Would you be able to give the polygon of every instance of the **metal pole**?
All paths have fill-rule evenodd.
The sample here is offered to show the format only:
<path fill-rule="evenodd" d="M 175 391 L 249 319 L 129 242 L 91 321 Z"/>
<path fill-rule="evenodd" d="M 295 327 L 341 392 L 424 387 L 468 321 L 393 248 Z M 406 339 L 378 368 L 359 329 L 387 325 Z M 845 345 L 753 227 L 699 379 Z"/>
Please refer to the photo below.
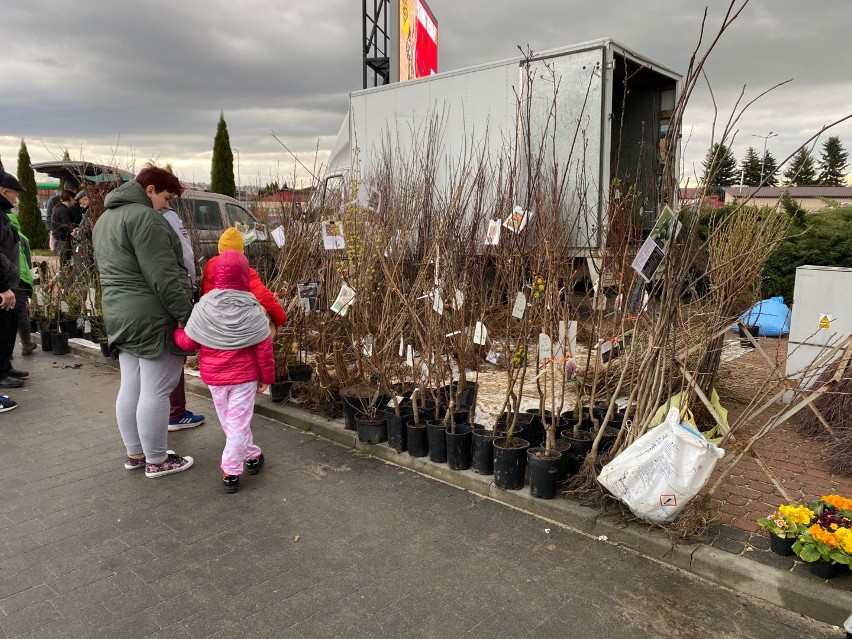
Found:
<path fill-rule="evenodd" d="M 760 185 L 762 185 L 764 180 L 765 160 L 768 138 L 779 136 L 779 133 L 770 131 L 766 136 L 762 135 L 752 134 L 752 137 L 758 137 L 764 139 L 763 151 L 761 158 Z"/>

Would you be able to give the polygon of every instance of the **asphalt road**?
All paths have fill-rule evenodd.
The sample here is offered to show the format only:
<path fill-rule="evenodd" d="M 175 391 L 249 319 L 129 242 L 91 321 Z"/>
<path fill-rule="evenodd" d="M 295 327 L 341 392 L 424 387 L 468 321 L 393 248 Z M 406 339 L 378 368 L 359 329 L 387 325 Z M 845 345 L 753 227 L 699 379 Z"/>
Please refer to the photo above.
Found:
<path fill-rule="evenodd" d="M 208 417 L 204 426 L 170 435 L 170 448 L 195 457 L 195 467 L 184 473 L 154 480 L 122 468 L 124 453 L 112 413 L 119 374 L 106 366 L 70 356 L 56 357 L 39 351 L 31 358 L 16 356 L 15 364 L 33 372 L 26 389 L 11 393 L 21 406 L 0 416 L 0 637 L 276 637 L 302 639 L 326 637 L 545 638 L 803 638 L 842 637 L 841 631 L 725 589 L 636 554 L 630 550 L 574 532 L 261 417 L 255 419 L 255 440 L 264 450 L 268 462 L 258 477 L 246 477 L 240 493 L 224 495 L 217 468 L 224 438 L 209 400 L 190 395 L 189 408 Z"/>

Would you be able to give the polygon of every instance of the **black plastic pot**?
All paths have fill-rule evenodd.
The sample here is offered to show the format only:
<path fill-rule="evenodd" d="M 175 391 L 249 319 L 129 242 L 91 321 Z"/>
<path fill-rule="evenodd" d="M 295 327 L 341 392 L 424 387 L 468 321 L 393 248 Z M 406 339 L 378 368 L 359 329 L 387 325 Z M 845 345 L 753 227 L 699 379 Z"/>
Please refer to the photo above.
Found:
<path fill-rule="evenodd" d="M 845 572 L 849 573 L 849 567 L 843 564 L 835 563 L 831 563 L 821 559 L 810 564 L 811 573 L 822 579 L 831 579 Z"/>
<path fill-rule="evenodd" d="M 427 420 L 427 430 L 429 453 L 430 460 L 436 463 L 447 463 L 447 449 L 446 432 L 447 428 L 440 420 Z"/>
<path fill-rule="evenodd" d="M 288 377 L 290 381 L 299 382 L 309 381 L 312 375 L 313 369 L 310 364 L 298 364 L 296 365 L 287 366 Z"/>
<path fill-rule="evenodd" d="M 69 342 L 69 334 L 62 332 L 51 334 L 52 348 L 54 355 L 64 355 L 70 353 Z"/>
<path fill-rule="evenodd" d="M 469 422 L 470 413 L 468 409 L 462 410 L 457 410 L 453 412 L 453 419 L 456 424 L 465 424 Z"/>
<path fill-rule="evenodd" d="M 388 442 L 389 446 L 398 452 L 405 452 L 407 449 L 407 429 L 405 425 L 412 419 L 413 415 L 410 408 L 401 406 L 400 409 L 400 415 L 398 416 L 393 408 L 385 409 L 383 412 L 386 418 L 386 426 Z"/>
<path fill-rule="evenodd" d="M 35 320 L 30 320 L 30 329 L 31 333 L 35 333 L 38 332 L 38 322 Z"/>
<path fill-rule="evenodd" d="M 279 403 L 285 401 L 289 398 L 292 385 L 292 381 L 285 381 L 281 382 L 275 382 L 270 385 L 270 394 L 272 402 Z"/>
<path fill-rule="evenodd" d="M 429 446 L 426 421 L 422 420 L 417 426 L 412 419 L 406 424 L 407 434 L 407 442 L 408 454 L 412 457 L 426 457 L 429 453 Z"/>
<path fill-rule="evenodd" d="M 45 329 L 40 331 L 41 343 L 42 351 L 48 352 L 52 351 L 52 338 L 54 334 L 53 332 Z"/>
<path fill-rule="evenodd" d="M 381 414 L 375 418 L 371 418 L 364 414 L 357 414 L 355 418 L 358 439 L 363 443 L 376 444 L 383 442 L 387 439 L 386 421 L 385 415 Z"/>
<path fill-rule="evenodd" d="M 494 452 L 494 483 L 500 489 L 517 490 L 523 487 L 526 465 L 526 454 L 529 447 L 529 441 L 513 437 L 512 440 L 514 447 L 506 448 L 506 438 L 498 437 L 493 440 Z"/>
<path fill-rule="evenodd" d="M 493 431 L 489 430 L 478 424 L 472 424 L 473 430 L 473 434 L 471 447 L 472 467 L 477 474 L 490 475 L 494 473 L 494 450 L 493 443 L 494 435 Z"/>
<path fill-rule="evenodd" d="M 344 427 L 348 430 L 357 430 L 355 419 L 356 414 L 364 412 L 368 406 L 371 398 L 362 397 L 355 395 L 348 395 L 341 392 L 341 397 L 343 401 Z"/>
<path fill-rule="evenodd" d="M 567 440 L 571 447 L 571 453 L 581 459 L 585 458 L 586 454 L 590 451 L 594 441 L 592 435 L 586 431 L 580 431 L 578 438 L 575 438 L 573 429 L 565 429 L 560 434 L 562 439 Z"/>
<path fill-rule="evenodd" d="M 576 464 L 572 464 L 571 445 L 566 439 L 560 437 L 556 439 L 556 450 L 560 452 L 561 456 L 559 466 L 559 473 L 558 482 L 563 483 L 577 472 Z"/>
<path fill-rule="evenodd" d="M 792 547 L 796 540 L 796 538 L 787 538 L 781 537 L 775 534 L 770 534 L 770 549 L 775 553 L 782 556 L 792 556 L 795 554 Z"/>
<path fill-rule="evenodd" d="M 59 321 L 59 328 L 61 332 L 67 334 L 72 338 L 77 336 L 77 323 L 75 319 L 67 319 Z"/>
<path fill-rule="evenodd" d="M 559 451 L 553 450 L 549 451 L 542 447 L 537 448 L 528 448 L 527 453 L 527 462 L 530 468 L 530 492 L 533 497 L 545 499 L 553 499 L 557 494 L 559 482 L 559 471 L 562 455 Z"/>
<path fill-rule="evenodd" d="M 605 453 L 611 450 L 619 433 L 619 429 L 607 426 L 604 430 L 599 446 L 599 450 L 601 453 Z M 591 434 L 593 438 L 598 434 L 594 432 Z"/>
<path fill-rule="evenodd" d="M 524 428 L 524 437 L 530 442 L 532 446 L 539 446 L 545 438 L 545 428 L 543 418 L 538 408 L 527 409 L 526 413 L 533 415 L 529 425 Z M 552 416 L 551 411 L 546 409 L 543 416 L 548 419 Z"/>
<path fill-rule="evenodd" d="M 472 463 L 472 448 L 473 430 L 470 424 L 456 424 L 455 429 L 455 434 L 450 427 L 446 431 L 447 464 L 450 469 L 455 470 L 465 470 L 470 468 Z"/>

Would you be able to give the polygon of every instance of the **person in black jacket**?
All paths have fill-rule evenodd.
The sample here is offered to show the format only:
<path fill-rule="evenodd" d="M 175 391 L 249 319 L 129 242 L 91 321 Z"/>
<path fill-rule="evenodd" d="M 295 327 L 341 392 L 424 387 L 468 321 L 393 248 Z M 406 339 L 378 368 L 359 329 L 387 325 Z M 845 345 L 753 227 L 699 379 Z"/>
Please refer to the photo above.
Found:
<path fill-rule="evenodd" d="M 20 243 L 18 234 L 7 215 L 17 202 L 18 195 L 25 190 L 15 177 L 0 168 L 0 388 L 16 388 L 24 385 L 24 379 L 29 373 L 14 370 L 11 365 L 11 358 L 17 334 L 18 324 L 18 315 L 15 310 L 16 302 L 15 288 L 19 286 L 20 276 Z M 17 407 L 15 402 L 4 395 L 0 397 L 0 413 Z"/>
<path fill-rule="evenodd" d="M 60 201 L 53 210 L 51 219 L 55 244 L 55 252 L 59 255 L 61 267 L 72 257 L 72 250 L 71 235 L 74 228 L 73 218 L 71 208 L 74 204 L 74 193 L 69 190 L 63 190 L 60 194 Z"/>

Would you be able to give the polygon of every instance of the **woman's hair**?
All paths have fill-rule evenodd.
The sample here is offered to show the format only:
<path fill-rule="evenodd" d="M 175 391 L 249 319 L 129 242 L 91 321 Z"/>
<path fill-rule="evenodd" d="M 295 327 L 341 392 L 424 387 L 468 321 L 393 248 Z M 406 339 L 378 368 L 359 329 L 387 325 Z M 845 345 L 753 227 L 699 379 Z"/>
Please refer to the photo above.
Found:
<path fill-rule="evenodd" d="M 171 173 L 163 169 L 157 167 L 147 166 L 141 170 L 135 179 L 141 185 L 145 188 L 149 186 L 153 186 L 157 192 L 167 191 L 179 196 L 183 193 L 183 188 L 178 178 Z"/>
<path fill-rule="evenodd" d="M 74 200 L 75 195 L 73 191 L 65 189 L 59 192 L 59 201 L 54 205 L 54 210 L 59 206 L 64 203 L 70 200 Z"/>

